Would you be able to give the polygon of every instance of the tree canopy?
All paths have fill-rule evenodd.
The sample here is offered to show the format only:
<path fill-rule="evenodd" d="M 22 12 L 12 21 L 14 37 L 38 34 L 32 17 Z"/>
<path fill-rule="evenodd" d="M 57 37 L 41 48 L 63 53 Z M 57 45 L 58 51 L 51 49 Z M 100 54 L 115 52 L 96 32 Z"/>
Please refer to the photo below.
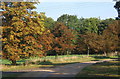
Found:
<path fill-rule="evenodd" d="M 37 35 L 41 35 L 45 29 L 44 26 L 43 20 L 41 16 L 41 15 L 34 11 L 32 11 L 30 10 L 37 8 L 33 5 L 37 3 L 36 2 L 32 3 L 34 2 L 4 2 L 2 3 L 4 6 L 2 14 L 3 12 L 3 32 L 2 37 L 3 37 L 2 41 L 3 43 L 2 47 L 3 51 L 3 57 L 12 61 L 13 64 L 16 64 L 16 60 L 19 60 L 21 58 L 25 58 L 33 55 L 36 54 L 37 48 Z"/>

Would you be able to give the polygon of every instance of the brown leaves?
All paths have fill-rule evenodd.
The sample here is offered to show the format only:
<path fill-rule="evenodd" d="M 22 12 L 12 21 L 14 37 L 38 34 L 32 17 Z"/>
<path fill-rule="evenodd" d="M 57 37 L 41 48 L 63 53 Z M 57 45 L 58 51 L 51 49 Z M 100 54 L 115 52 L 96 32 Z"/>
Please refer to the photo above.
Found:
<path fill-rule="evenodd" d="M 54 29 L 54 32 L 53 32 L 55 40 L 54 38 L 54 47 L 55 45 L 54 50 L 58 51 L 57 52 L 61 50 L 63 51 L 67 50 L 71 50 L 76 46 L 73 44 L 73 40 L 75 40 L 75 35 L 74 35 L 72 30 L 70 29 L 68 29 L 68 27 L 62 24 L 58 23 Z"/>
<path fill-rule="evenodd" d="M 45 32 L 41 35 L 38 37 L 38 44 L 39 42 L 38 46 L 41 50 L 42 51 L 45 53 L 50 50 L 52 50 L 52 45 L 54 40 L 52 32 L 51 34 L 50 31 L 48 32 L 49 31 Z"/>
<path fill-rule="evenodd" d="M 45 30 L 43 21 L 40 20 L 43 18 L 39 18 L 40 15 L 34 12 L 34 17 L 28 10 L 28 9 L 32 9 L 31 10 L 35 8 L 34 3 L 26 2 L 28 3 L 24 2 L 18 2 L 12 3 L 14 2 L 7 2 L 9 3 L 4 2 L 3 5 L 4 3 L 4 10 L 2 14 L 4 14 L 1 16 L 5 17 L 3 19 L 3 35 L 2 33 L 3 39 L 3 45 L 2 43 L 4 58 L 5 57 L 7 58 L 5 59 L 13 60 L 11 59 L 16 60 L 17 60 L 21 58 L 29 57 L 31 55 L 35 55 L 35 52 L 40 50 L 38 48 L 42 47 L 38 42 L 38 35 L 41 35 L 44 30 Z M 4 53 L 6 53 L 8 54 L 4 54 Z M 23 56 L 20 56 L 21 55 Z M 19 57 L 16 57 L 17 56 Z"/>
<path fill-rule="evenodd" d="M 95 50 L 96 51 L 102 51 L 109 52 L 117 49 L 118 47 L 118 41 L 119 41 L 118 37 L 119 31 L 118 31 L 120 26 L 119 25 L 119 21 L 115 21 L 114 24 L 110 24 L 108 28 L 104 30 L 103 34 L 101 35 L 100 35 L 93 33 L 86 33 L 85 35 L 81 35 L 82 39 L 83 37 L 83 42 L 88 46 L 90 46 L 90 48 Z"/>

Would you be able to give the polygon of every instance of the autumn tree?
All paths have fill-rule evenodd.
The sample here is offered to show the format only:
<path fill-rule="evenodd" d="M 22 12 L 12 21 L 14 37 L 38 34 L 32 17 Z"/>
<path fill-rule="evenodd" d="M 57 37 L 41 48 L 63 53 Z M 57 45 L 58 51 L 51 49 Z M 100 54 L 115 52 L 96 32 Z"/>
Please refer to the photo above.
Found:
<path fill-rule="evenodd" d="M 80 36 L 80 39 L 78 41 L 78 46 L 79 48 L 77 49 L 82 50 L 84 49 L 84 51 L 87 51 L 87 55 L 89 56 L 91 47 L 91 44 L 94 40 L 92 36 L 91 38 L 91 34 L 96 34 L 94 33 L 88 32 L 84 34 L 80 34 L 79 38 Z"/>
<path fill-rule="evenodd" d="M 120 28 L 119 24 L 120 22 L 119 21 L 115 21 L 114 23 L 109 25 L 107 29 L 104 30 L 102 35 L 99 35 L 95 33 L 87 33 L 86 35 L 82 35 L 84 39 L 84 42 L 87 43 L 87 44 L 89 47 L 97 52 L 99 51 L 103 51 L 106 56 L 107 56 L 113 51 L 115 51 L 119 49 L 119 33 L 120 35 L 119 30 L 120 32 L 119 28 Z"/>
<path fill-rule="evenodd" d="M 89 44 L 91 40 L 90 41 L 91 37 L 90 39 L 89 34 L 94 33 L 96 33 L 97 35 L 99 28 L 98 30 L 98 26 L 100 23 L 100 19 L 96 18 L 80 18 L 79 20 L 79 24 L 78 28 L 79 30 L 78 31 L 79 35 L 78 39 L 77 48 L 79 50 L 83 50 L 84 48 L 84 52 L 86 49 L 87 51 L 88 56 L 90 52 L 91 47 L 90 49 L 90 44 Z M 83 44 L 83 45 L 82 46 L 82 44 Z"/>
<path fill-rule="evenodd" d="M 82 34 L 78 34 L 78 36 L 76 44 L 75 53 L 79 53 L 87 51 L 87 46 L 85 42 L 83 41 L 84 39 L 82 36 Z M 88 54 L 89 54 L 89 53 L 88 52 Z"/>
<path fill-rule="evenodd" d="M 55 41 L 54 39 L 54 45 L 53 46 L 54 50 L 58 53 L 65 54 L 69 54 L 69 51 L 70 53 L 73 48 L 74 50 L 75 45 L 74 45 L 76 38 L 75 37 L 75 33 L 74 35 L 72 31 L 74 31 L 70 29 L 66 26 L 60 23 L 57 23 L 55 27 L 53 32 L 54 36 Z"/>
<path fill-rule="evenodd" d="M 38 37 L 39 43 L 38 47 L 39 47 L 42 52 L 42 54 L 40 54 L 46 56 L 47 55 L 47 51 L 52 50 L 53 50 L 52 46 L 54 41 L 54 35 L 49 31 L 51 30 L 45 30 L 47 31 L 43 32 L 43 34 Z"/>
<path fill-rule="evenodd" d="M 112 41 L 113 39 L 114 41 L 114 45 L 115 43 L 116 47 L 114 47 L 114 50 L 120 51 L 120 21 L 118 20 L 115 21 L 111 24 L 109 26 L 105 31 L 106 35 L 109 34 L 110 36 L 110 33 L 113 37 Z M 107 32 L 107 33 L 106 34 L 106 32 Z"/>
<path fill-rule="evenodd" d="M 3 24 L 2 28 L 3 26 L 2 42 L 3 58 L 7 59 L 13 62 L 11 63 L 15 65 L 17 60 L 21 59 L 19 58 L 24 58 L 32 56 L 35 54 L 36 54 L 38 43 L 36 40 L 38 35 L 41 35 L 43 32 L 45 28 L 44 27 L 44 23 L 42 18 L 41 15 L 34 11 L 30 11 L 36 8 L 34 5 L 35 4 L 37 4 L 37 2 L 3 2 L 2 5 L 4 5 L 2 9 L 3 9 Z"/>
<path fill-rule="evenodd" d="M 100 46 L 98 46 L 98 47 L 102 46 L 101 47 L 100 49 L 105 52 L 103 53 L 108 56 L 112 51 L 120 50 L 119 49 L 120 46 L 119 45 L 120 38 L 119 37 L 120 33 L 120 29 L 119 31 L 120 27 L 119 24 L 120 26 L 120 21 L 115 21 L 111 24 L 109 24 L 108 28 L 104 30 L 102 35 L 100 35 L 98 40 L 97 40 Z"/>

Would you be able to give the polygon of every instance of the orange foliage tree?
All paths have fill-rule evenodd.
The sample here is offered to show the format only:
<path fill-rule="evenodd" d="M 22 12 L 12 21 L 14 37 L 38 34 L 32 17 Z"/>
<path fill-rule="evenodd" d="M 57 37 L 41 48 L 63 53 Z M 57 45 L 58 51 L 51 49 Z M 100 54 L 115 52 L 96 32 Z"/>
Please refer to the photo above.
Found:
<path fill-rule="evenodd" d="M 53 49 L 58 53 L 65 54 L 69 54 L 67 53 L 71 52 L 71 49 L 72 51 L 75 47 L 75 39 L 76 41 L 75 34 L 72 32 L 75 30 L 70 29 L 66 26 L 60 23 L 57 23 L 55 26 L 54 30 L 53 31 L 54 38 L 53 45 Z"/>
<path fill-rule="evenodd" d="M 54 49 L 52 47 L 54 39 L 53 37 L 55 36 L 49 31 L 51 30 L 45 30 L 47 31 L 43 32 L 43 34 L 38 37 L 39 43 L 38 42 L 39 45 L 38 46 L 42 52 L 41 55 L 47 56 L 45 55 L 47 55 L 47 51 Z"/>
<path fill-rule="evenodd" d="M 119 50 L 119 43 L 120 39 L 119 41 L 120 29 L 119 31 L 120 28 L 119 23 L 120 25 L 120 21 L 116 21 L 112 24 L 110 24 L 108 28 L 104 30 L 102 35 L 99 35 L 95 33 L 87 33 L 84 35 L 82 35 L 82 37 L 84 40 L 83 41 L 86 45 L 90 47 L 90 49 L 92 49 L 96 51 L 103 51 L 105 55 L 109 55 L 111 51 Z"/>
<path fill-rule="evenodd" d="M 42 33 L 44 30 L 44 23 L 42 18 L 40 14 L 37 14 L 37 12 L 33 11 L 30 10 L 37 8 L 33 5 L 37 3 L 38 2 L 4 2 L 2 3 L 3 7 L 3 13 L 2 11 L 3 15 L 3 27 L 2 25 L 3 30 L 2 39 L 3 37 L 2 42 L 2 46 L 3 58 L 7 59 L 13 62 L 11 63 L 15 65 L 17 60 L 19 60 L 21 58 L 25 58 L 35 55 L 38 50 L 38 46 L 37 48 L 38 42 L 35 40 L 37 40 L 37 36 L 42 34 Z"/>

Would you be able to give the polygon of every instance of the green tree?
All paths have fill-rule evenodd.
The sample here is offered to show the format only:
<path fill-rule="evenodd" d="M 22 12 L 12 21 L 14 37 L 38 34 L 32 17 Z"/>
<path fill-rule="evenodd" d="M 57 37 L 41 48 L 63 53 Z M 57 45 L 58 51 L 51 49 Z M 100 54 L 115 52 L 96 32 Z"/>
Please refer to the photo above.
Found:
<path fill-rule="evenodd" d="M 72 15 L 64 14 L 58 18 L 57 21 L 58 22 L 60 22 L 64 24 L 64 25 L 69 27 L 70 28 L 75 30 L 78 25 L 78 19 L 76 15 Z"/>
<path fill-rule="evenodd" d="M 92 38 L 89 37 L 89 34 L 94 33 L 98 34 L 96 33 L 98 33 L 98 26 L 100 23 L 100 19 L 96 18 L 85 18 L 87 19 L 83 18 L 80 18 L 79 21 L 79 25 L 77 29 L 77 32 L 80 34 L 77 40 L 78 41 L 77 44 L 77 48 L 80 52 L 82 50 L 86 51 L 87 49 L 87 54 L 89 55 L 90 51 L 91 47 L 90 49 L 90 44 L 89 44 L 92 39 Z"/>
<path fill-rule="evenodd" d="M 44 24 L 46 28 L 46 29 L 53 30 L 55 22 L 51 17 L 46 18 L 48 17 L 46 17 L 44 20 L 44 23 L 46 24 Z"/>
<path fill-rule="evenodd" d="M 82 19 L 84 20 L 81 26 L 83 27 L 85 32 L 98 33 L 98 26 L 100 22 L 100 19 L 96 18 L 88 18 L 86 19 Z"/>
<path fill-rule="evenodd" d="M 3 15 L 3 27 L 2 25 L 3 30 L 2 39 L 3 37 L 2 42 L 3 58 L 7 59 L 13 62 L 11 63 L 15 65 L 17 60 L 21 59 L 19 58 L 24 58 L 29 57 L 34 55 L 38 49 L 37 48 L 38 45 L 37 36 L 43 34 L 41 33 L 45 30 L 44 25 L 44 23 L 42 18 L 40 14 L 37 14 L 37 12 L 33 11 L 30 10 L 37 8 L 33 5 L 38 3 L 36 2 L 3 2 L 2 5 L 4 5 L 3 12 L 2 11 Z"/>
<path fill-rule="evenodd" d="M 116 1 L 116 3 L 114 7 L 117 11 L 118 13 L 118 17 L 116 19 L 120 20 L 120 1 Z"/>
<path fill-rule="evenodd" d="M 102 34 L 105 29 L 110 25 L 108 24 L 112 24 L 115 20 L 111 18 L 103 20 L 101 20 L 100 24 L 98 26 L 98 34 Z"/>

